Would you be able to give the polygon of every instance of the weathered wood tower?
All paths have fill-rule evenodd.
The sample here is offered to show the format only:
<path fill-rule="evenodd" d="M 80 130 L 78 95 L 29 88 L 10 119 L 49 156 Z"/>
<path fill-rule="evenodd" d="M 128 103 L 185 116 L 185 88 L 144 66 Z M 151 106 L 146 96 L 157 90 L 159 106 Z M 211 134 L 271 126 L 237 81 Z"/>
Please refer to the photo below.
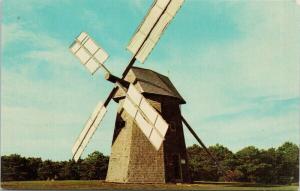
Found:
<path fill-rule="evenodd" d="M 168 78 L 151 70 L 133 67 L 126 76 L 125 80 L 134 84 L 136 88 L 140 90 L 150 104 L 157 110 L 158 110 L 169 125 L 169 128 L 167 132 L 163 143 L 158 151 L 154 147 L 136 124 L 133 118 L 124 110 L 122 106 L 125 96 L 122 91 L 117 92 L 114 98 L 119 104 L 118 114 L 116 120 L 108 171 L 106 181 L 112 182 L 133 183 L 142 183 L 146 182 L 151 183 L 182 182 L 190 182 L 187 157 L 180 108 L 180 104 L 186 103 Z"/>

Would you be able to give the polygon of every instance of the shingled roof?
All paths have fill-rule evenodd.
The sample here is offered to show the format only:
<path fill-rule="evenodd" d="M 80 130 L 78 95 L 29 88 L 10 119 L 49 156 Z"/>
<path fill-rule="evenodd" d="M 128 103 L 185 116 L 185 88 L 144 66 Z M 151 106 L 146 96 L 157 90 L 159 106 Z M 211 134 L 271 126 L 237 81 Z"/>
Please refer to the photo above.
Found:
<path fill-rule="evenodd" d="M 177 98 L 180 102 L 182 104 L 186 103 L 167 76 L 165 76 L 153 71 L 149 69 L 140 68 L 136 67 L 132 67 L 126 76 L 125 79 L 127 81 L 134 84 L 138 89 L 138 90 L 144 94 L 146 93 L 151 94 L 161 95 L 168 96 L 175 98 Z M 125 96 L 123 92 L 119 90 L 116 94 L 114 98 L 116 101 Z"/>

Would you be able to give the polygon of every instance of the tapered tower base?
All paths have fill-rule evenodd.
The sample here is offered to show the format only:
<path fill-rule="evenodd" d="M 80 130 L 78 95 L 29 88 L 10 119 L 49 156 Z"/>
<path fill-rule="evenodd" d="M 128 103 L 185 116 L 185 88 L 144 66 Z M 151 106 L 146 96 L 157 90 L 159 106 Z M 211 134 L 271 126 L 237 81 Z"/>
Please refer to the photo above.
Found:
<path fill-rule="evenodd" d="M 180 104 L 184 102 L 174 87 L 166 77 L 152 71 L 139 68 L 135 68 L 130 72 L 128 81 L 132 83 L 141 80 L 144 84 L 150 79 L 152 84 L 157 88 L 162 87 L 165 92 L 169 86 L 169 93 L 175 91 L 174 95 L 179 95 L 178 97 L 173 96 L 159 95 L 159 89 L 156 89 L 154 93 L 147 93 L 147 91 L 142 91 L 150 104 L 159 112 L 169 125 L 169 128 L 167 132 L 163 143 L 158 151 L 154 147 L 136 124 L 131 116 L 121 107 L 124 100 L 124 96 L 119 96 L 118 100 L 119 106 L 115 127 L 107 176 L 105 180 L 109 182 L 132 183 L 156 183 L 179 182 L 190 182 L 187 156 L 181 118 Z M 136 83 L 136 88 L 143 89 L 143 84 Z M 140 75 L 138 80 L 136 75 Z"/>
<path fill-rule="evenodd" d="M 112 149 L 106 181 L 110 182 L 133 183 L 165 183 L 163 150 L 163 146 L 157 152 L 155 149 L 139 128 L 133 121 L 133 120 L 124 110 L 122 114 L 118 114 L 114 136 L 114 140 L 112 145 Z M 125 124 L 122 121 L 122 117 L 126 122 Z M 122 124 L 123 124 L 126 125 L 122 127 Z"/>

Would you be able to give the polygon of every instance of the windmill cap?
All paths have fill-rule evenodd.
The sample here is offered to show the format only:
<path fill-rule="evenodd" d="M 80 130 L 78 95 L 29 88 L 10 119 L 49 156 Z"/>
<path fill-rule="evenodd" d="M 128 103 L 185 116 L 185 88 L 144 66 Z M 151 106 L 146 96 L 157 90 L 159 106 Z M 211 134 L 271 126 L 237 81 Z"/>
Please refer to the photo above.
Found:
<path fill-rule="evenodd" d="M 125 79 L 127 81 L 134 84 L 139 90 L 143 94 L 150 94 L 166 96 L 178 99 L 180 104 L 185 104 L 186 102 L 185 101 L 176 89 L 168 77 L 158 73 L 152 70 L 143 68 L 136 67 L 132 67 L 126 76 Z M 124 93 L 123 92 L 119 90 L 116 94 L 114 98 L 115 101 L 119 101 L 118 100 L 123 98 L 124 97 Z"/>

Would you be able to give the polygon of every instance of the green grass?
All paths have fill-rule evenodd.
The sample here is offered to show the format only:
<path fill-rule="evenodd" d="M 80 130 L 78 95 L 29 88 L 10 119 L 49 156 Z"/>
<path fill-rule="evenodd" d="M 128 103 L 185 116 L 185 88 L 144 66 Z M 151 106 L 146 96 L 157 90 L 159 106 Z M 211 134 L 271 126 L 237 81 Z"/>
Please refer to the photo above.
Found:
<path fill-rule="evenodd" d="M 91 190 L 96 189 L 101 190 L 294 190 L 298 190 L 298 185 L 291 186 L 271 185 L 263 185 L 248 183 L 231 183 L 209 182 L 198 182 L 191 184 L 127 184 L 109 183 L 102 181 L 95 180 L 91 181 L 75 180 L 69 180 L 67 181 L 22 181 L 2 182 L 0 186 L 4 189 L 51 189 L 55 190 L 70 189 L 87 189 Z"/>

